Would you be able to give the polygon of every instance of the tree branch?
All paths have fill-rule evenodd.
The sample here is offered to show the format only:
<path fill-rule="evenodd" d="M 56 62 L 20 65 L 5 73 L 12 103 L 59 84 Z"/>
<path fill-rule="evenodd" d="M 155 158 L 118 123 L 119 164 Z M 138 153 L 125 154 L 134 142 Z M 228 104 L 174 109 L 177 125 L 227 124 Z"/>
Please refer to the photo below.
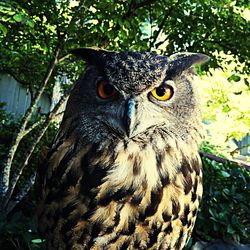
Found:
<path fill-rule="evenodd" d="M 212 160 L 225 164 L 226 163 L 232 163 L 237 165 L 243 168 L 250 170 L 250 165 L 248 165 L 244 163 L 232 160 L 229 160 L 215 155 L 204 152 L 200 152 L 200 155 Z"/>
<path fill-rule="evenodd" d="M 135 15 L 135 12 L 139 9 L 143 7 L 154 3 L 157 0 L 147 0 L 140 2 L 139 3 L 133 0 L 132 0 L 130 4 L 129 5 L 128 11 L 121 16 L 121 19 L 124 21 L 128 20 L 130 18 Z M 107 46 L 110 41 L 110 39 L 106 36 L 105 38 L 105 35 L 101 44 L 99 44 L 99 47 L 104 48 Z M 116 23 L 113 28 L 112 27 L 113 32 L 117 31 L 121 28 L 119 23 Z"/>
<path fill-rule="evenodd" d="M 63 61 L 67 59 L 72 55 L 70 54 L 66 54 L 66 55 L 58 59 L 57 63 L 59 64 L 63 62 Z"/>
<path fill-rule="evenodd" d="M 241 146 L 237 148 L 230 152 L 230 156 L 231 154 L 232 156 L 240 150 L 246 148 L 250 147 L 250 144 L 246 144 L 248 145 Z"/>
<path fill-rule="evenodd" d="M 153 37 L 150 38 L 150 46 L 148 47 L 152 48 L 155 43 L 157 40 L 157 39 L 162 31 L 166 21 L 170 15 L 174 8 L 176 8 L 177 4 L 178 6 L 180 2 L 178 1 L 177 0 L 176 4 L 171 6 L 165 14 L 160 24 L 159 25 L 158 29 L 156 33 Z"/>
<path fill-rule="evenodd" d="M 135 11 L 138 9 L 151 4 L 157 1 L 155 0 L 147 0 L 140 2 L 139 2 L 132 0 L 129 5 L 128 11 L 127 11 L 125 15 L 123 15 L 122 20 L 127 19 L 135 14 Z"/>
<path fill-rule="evenodd" d="M 41 119 L 39 120 L 30 126 L 29 128 L 25 129 L 24 134 L 23 132 L 23 136 L 25 136 L 38 126 L 44 122 L 43 119 Z"/>
<path fill-rule="evenodd" d="M 6 209 L 6 212 L 7 214 L 12 211 L 13 208 L 26 196 L 30 189 L 33 185 L 35 181 L 36 177 L 36 172 L 34 172 L 26 182 L 22 188 L 15 196 L 15 197 L 10 200 Z"/>
<path fill-rule="evenodd" d="M 249 57 L 247 57 L 243 55 L 240 54 L 239 51 L 236 50 L 234 45 L 232 44 L 230 44 L 226 41 L 221 39 L 219 40 L 212 39 L 208 39 L 206 40 L 202 40 L 207 43 L 216 44 L 222 47 L 223 48 L 227 49 L 227 50 L 232 52 L 235 55 L 241 60 L 247 62 L 245 63 L 249 62 Z"/>
<path fill-rule="evenodd" d="M 34 139 L 30 145 L 27 149 L 23 157 L 24 160 L 20 164 L 21 167 L 15 170 L 11 179 L 8 190 L 7 191 L 3 201 L 2 206 L 5 210 L 8 203 L 16 185 L 19 179 L 22 174 L 24 169 L 27 165 L 32 154 L 36 146 L 43 136 L 47 129 L 50 123 L 56 116 L 58 111 L 63 103 L 65 102 L 69 95 L 71 89 L 69 89 L 56 105 L 52 111 L 47 116 L 42 128 L 39 130 Z"/>
<path fill-rule="evenodd" d="M 9 184 L 10 175 L 10 171 L 13 159 L 19 144 L 22 139 L 25 135 L 25 130 L 26 126 L 30 119 L 40 99 L 42 94 L 44 91 L 51 76 L 57 61 L 62 45 L 62 40 L 59 39 L 57 46 L 55 50 L 53 58 L 51 60 L 46 73 L 40 87 L 37 92 L 34 98 L 26 112 L 22 120 L 22 122 L 19 128 L 13 137 L 10 147 L 9 151 L 5 159 L 2 163 L 1 165 L 0 180 L 0 201 L 1 201 L 8 190 Z"/>
<path fill-rule="evenodd" d="M 169 15 L 173 8 L 173 5 L 169 10 L 164 16 L 155 35 L 154 36 L 150 38 L 150 46 L 148 47 L 152 48 L 157 39 L 163 28 L 166 21 L 169 16 Z M 154 40 L 151 40 L 152 39 Z"/>

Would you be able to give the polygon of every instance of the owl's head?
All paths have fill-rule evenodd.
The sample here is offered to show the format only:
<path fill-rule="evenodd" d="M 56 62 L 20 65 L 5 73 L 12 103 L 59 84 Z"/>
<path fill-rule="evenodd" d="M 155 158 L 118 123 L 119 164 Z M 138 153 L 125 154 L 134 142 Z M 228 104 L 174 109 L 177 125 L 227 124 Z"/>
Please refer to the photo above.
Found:
<path fill-rule="evenodd" d="M 115 52 L 85 48 L 81 48 L 72 51 L 72 53 L 82 58 L 88 65 L 86 70 L 74 86 L 67 105 L 64 117 L 64 122 L 68 121 L 69 126 L 74 127 L 79 135 L 96 142 L 100 141 L 107 137 L 115 141 L 120 140 L 135 140 L 142 141 L 158 132 L 173 136 L 178 136 L 184 139 L 189 133 L 197 131 L 200 121 L 200 115 L 196 92 L 192 83 L 194 71 L 192 70 L 192 66 L 207 61 L 208 57 L 202 54 L 194 53 L 178 53 L 168 57 L 146 52 Z"/>

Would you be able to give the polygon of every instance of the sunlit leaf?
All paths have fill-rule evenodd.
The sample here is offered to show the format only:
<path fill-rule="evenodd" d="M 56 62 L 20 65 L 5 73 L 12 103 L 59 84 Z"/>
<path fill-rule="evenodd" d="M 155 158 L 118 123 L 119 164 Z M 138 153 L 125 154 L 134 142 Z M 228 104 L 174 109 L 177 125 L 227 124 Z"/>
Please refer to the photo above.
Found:
<path fill-rule="evenodd" d="M 21 14 L 15 14 L 13 17 L 14 20 L 18 22 L 20 22 L 24 20 L 24 16 Z"/>

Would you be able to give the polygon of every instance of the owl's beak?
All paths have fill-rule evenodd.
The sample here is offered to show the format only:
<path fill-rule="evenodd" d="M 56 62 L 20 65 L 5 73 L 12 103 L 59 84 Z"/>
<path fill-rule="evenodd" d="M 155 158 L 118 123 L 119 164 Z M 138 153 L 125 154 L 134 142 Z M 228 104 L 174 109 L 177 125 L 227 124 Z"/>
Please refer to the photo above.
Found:
<path fill-rule="evenodd" d="M 134 97 L 133 97 L 129 99 L 128 100 L 125 105 L 125 109 L 124 114 L 123 121 L 127 136 L 130 138 L 134 137 L 136 134 L 136 128 L 137 126 L 135 120 L 136 122 L 136 109 L 135 107 L 136 103 Z"/>

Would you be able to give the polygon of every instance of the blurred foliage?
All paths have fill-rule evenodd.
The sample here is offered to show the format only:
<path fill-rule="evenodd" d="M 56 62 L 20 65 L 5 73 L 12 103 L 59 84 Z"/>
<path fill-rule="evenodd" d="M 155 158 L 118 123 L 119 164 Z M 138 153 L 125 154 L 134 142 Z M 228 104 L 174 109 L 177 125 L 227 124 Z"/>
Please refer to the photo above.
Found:
<path fill-rule="evenodd" d="M 15 210 L 15 211 L 10 214 L 9 218 L 2 218 L 0 213 L 0 246 L 2 250 L 15 250 L 13 249 L 34 250 L 39 249 L 43 250 L 45 249 L 39 236 L 37 232 L 37 227 L 34 215 L 34 206 L 32 210 L 30 202 L 28 207 L 21 207 L 18 205 Z M 33 214 L 29 213 L 29 215 L 23 213 L 24 211 L 28 211 L 33 212 Z"/>
<path fill-rule="evenodd" d="M 71 48 L 95 46 L 113 50 L 136 50 L 157 51 L 163 54 L 169 54 L 179 51 L 202 52 L 211 55 L 210 66 L 219 65 L 214 52 L 219 51 L 230 52 L 234 56 L 239 58 L 240 62 L 246 61 L 243 71 L 249 71 L 249 50 L 250 38 L 249 11 L 249 1 L 243 0 L 234 1 L 230 0 L 204 0 L 195 1 L 173 0 L 165 0 L 161 1 L 149 0 L 112 1 L 108 0 L 100 1 L 84 1 L 56 0 L 43 2 L 35 0 L 27 1 L 19 1 L 5 0 L 0 3 L 0 71 L 8 72 L 21 82 L 34 88 L 38 87 L 45 73 L 50 60 L 58 43 L 62 42 L 60 56 L 64 57 Z M 77 66 L 80 72 L 83 66 L 70 57 L 60 63 L 56 68 L 47 90 L 51 92 L 56 76 L 66 74 L 69 79 L 75 80 Z"/>
<path fill-rule="evenodd" d="M 51 123 L 47 131 L 40 142 L 36 147 L 27 167 L 26 167 L 24 172 L 22 173 L 21 180 L 18 184 L 17 188 L 14 190 L 14 194 L 18 192 L 23 183 L 23 181 L 27 179 L 36 169 L 40 161 L 40 153 L 48 147 L 50 147 L 56 134 L 58 124 L 54 123 Z M 4 109 L 4 103 L 0 103 L 0 161 L 3 160 L 7 153 L 8 147 L 12 139 L 13 134 L 21 122 L 21 117 L 19 120 L 15 121 L 12 115 L 7 113 Z M 13 165 L 12 171 L 19 167 L 19 162 L 23 162 L 23 156 L 30 143 L 32 142 L 33 138 L 39 129 L 41 129 L 41 126 L 39 126 L 31 132 L 29 136 L 24 138 L 21 142 L 20 147 L 16 155 Z M 34 114 L 31 125 L 44 117 L 39 114 Z"/>
<path fill-rule="evenodd" d="M 204 74 L 201 77 L 198 81 L 199 83 L 198 87 L 201 95 L 201 99 L 203 115 L 203 119 L 206 125 L 205 127 L 208 131 L 208 135 L 206 139 L 213 143 L 218 145 L 227 150 L 225 147 L 227 143 L 233 138 L 239 140 L 243 138 L 249 131 L 250 125 L 250 76 L 241 70 L 245 67 L 245 63 L 240 63 L 238 59 L 229 54 L 221 53 L 216 56 L 221 60 L 220 64 L 220 68 L 211 68 Z M 238 72 L 234 69 L 238 68 Z"/>
<path fill-rule="evenodd" d="M 6 217 L 6 215 L 0 213 L 0 249 L 4 250 L 21 249 L 39 249 L 40 244 L 33 240 L 39 239 L 37 232 L 35 212 L 35 200 L 36 194 L 34 189 L 32 189 L 27 197 L 17 205 L 13 211 Z M 37 146 L 27 167 L 22 175 L 20 180 L 14 191 L 14 196 L 19 191 L 23 184 L 36 169 L 40 162 L 40 155 L 43 150 L 52 145 L 53 138 L 55 137 L 57 130 L 57 124 L 52 123 L 44 136 Z M 4 103 L 0 103 L 0 161 L 2 161 L 6 154 L 8 147 L 7 147 L 10 142 L 14 132 L 21 120 L 15 121 L 12 115 L 5 112 L 4 107 Z M 39 127 L 36 130 L 32 131 L 30 136 L 25 138 L 21 143 L 21 146 L 17 152 L 16 158 L 15 158 L 12 171 L 19 167 L 19 161 L 21 161 L 26 148 Z M 34 115 L 34 122 L 39 118 Z"/>
<path fill-rule="evenodd" d="M 200 205 L 198 216 L 192 237 L 194 241 L 200 240 L 204 241 L 208 241 L 212 239 L 222 239 L 228 241 L 233 241 L 240 242 L 244 244 L 250 244 L 250 219 L 249 215 L 250 207 L 249 201 L 250 193 L 250 171 L 232 162 L 224 163 L 223 164 L 204 157 L 202 158 L 203 166 L 204 179 L 203 177 L 204 191 L 201 206 Z M 204 143 L 207 152 L 213 153 L 217 153 L 217 147 L 211 146 L 209 150 L 208 143 Z"/>
<path fill-rule="evenodd" d="M 208 74 L 202 74 L 201 88 L 204 116 L 207 121 L 212 121 L 217 132 L 212 138 L 222 137 L 224 141 L 234 137 L 240 138 L 249 128 L 249 80 L 246 76 L 249 72 L 250 16 L 249 11 L 250 3 L 246 0 L 197 0 L 165 0 L 161 1 L 151 0 L 109 1 L 86 1 L 54 0 L 50 1 L 26 0 L 5 0 L 0 2 L 0 72 L 8 73 L 21 83 L 29 87 L 31 92 L 37 91 L 45 74 L 56 47 L 61 43 L 60 57 L 64 59 L 56 67 L 46 89 L 51 94 L 56 79 L 65 77 L 71 81 L 62 81 L 62 91 L 66 90 L 82 71 L 83 63 L 70 57 L 65 57 L 71 48 L 95 46 L 112 50 L 139 50 L 154 51 L 164 54 L 169 54 L 179 51 L 202 52 L 210 55 L 212 59 L 209 65 L 204 67 L 209 70 Z M 218 163 L 204 158 L 204 197 L 193 236 L 194 240 L 200 239 L 207 240 L 214 238 L 230 239 L 250 243 L 246 235 L 249 231 L 249 216 L 245 213 L 250 210 L 247 201 L 249 197 L 249 172 L 235 165 Z M 7 218 L 0 218 L 0 249 L 39 249 L 34 217 L 34 191 L 32 190 L 27 198 L 17 206 Z M 0 110 L 0 162 L 6 154 L 7 147 L 21 121 L 14 121 L 11 115 L 5 113 L 1 105 Z M 16 193 L 24 181 L 37 166 L 39 157 L 39 152 L 44 145 L 50 146 L 56 131 L 56 124 L 51 124 L 43 139 L 38 145 L 15 191 Z M 31 139 L 41 127 L 37 127 L 29 136 L 22 141 L 14 161 L 13 169 L 17 168 L 23 152 Z M 221 154 L 221 149 L 206 142 L 202 147 L 208 152 L 212 150 L 217 155 Z M 35 116 L 31 123 L 44 118 Z"/>

